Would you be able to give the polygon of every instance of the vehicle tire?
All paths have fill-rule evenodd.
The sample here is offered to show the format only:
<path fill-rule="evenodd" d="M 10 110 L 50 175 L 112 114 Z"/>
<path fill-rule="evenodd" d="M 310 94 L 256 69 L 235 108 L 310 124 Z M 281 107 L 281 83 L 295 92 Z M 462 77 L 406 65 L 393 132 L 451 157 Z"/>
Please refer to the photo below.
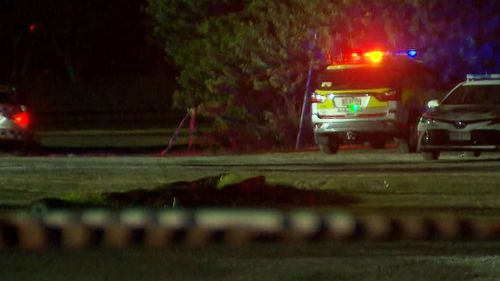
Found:
<path fill-rule="evenodd" d="M 439 158 L 440 152 L 438 151 L 431 151 L 427 152 L 422 152 L 422 156 L 424 160 L 437 160 Z"/>
<path fill-rule="evenodd" d="M 385 148 L 386 142 L 386 140 L 384 139 L 378 139 L 370 141 L 370 147 L 374 149 L 381 149 Z"/>
<path fill-rule="evenodd" d="M 328 142 L 328 144 L 319 144 L 320 151 L 323 153 L 328 154 L 335 154 L 338 152 L 339 146 L 340 144 L 337 136 L 330 136 Z"/>
<path fill-rule="evenodd" d="M 408 145 L 408 151 L 409 153 L 413 153 L 417 152 L 418 140 L 418 129 L 417 131 L 418 125 L 418 118 L 412 118 L 408 123 L 406 141 Z"/>

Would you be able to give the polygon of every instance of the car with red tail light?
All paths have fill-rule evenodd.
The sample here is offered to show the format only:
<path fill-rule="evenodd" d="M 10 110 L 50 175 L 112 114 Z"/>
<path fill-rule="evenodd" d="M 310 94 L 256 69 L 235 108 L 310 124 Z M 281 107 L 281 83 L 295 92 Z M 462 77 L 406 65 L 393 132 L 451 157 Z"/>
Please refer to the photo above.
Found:
<path fill-rule="evenodd" d="M 11 143 L 17 145 L 25 145 L 30 141 L 31 137 L 30 124 L 31 126 L 31 117 L 25 105 L 20 104 L 17 100 L 16 89 L 9 85 L 0 84 L 0 142 L 5 143 Z"/>

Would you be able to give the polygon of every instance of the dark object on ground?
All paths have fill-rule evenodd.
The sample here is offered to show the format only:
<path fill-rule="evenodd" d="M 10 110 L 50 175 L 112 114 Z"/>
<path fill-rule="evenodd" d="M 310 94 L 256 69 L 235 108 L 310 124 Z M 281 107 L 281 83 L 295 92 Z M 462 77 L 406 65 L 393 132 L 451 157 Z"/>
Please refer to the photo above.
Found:
<path fill-rule="evenodd" d="M 340 195 L 332 191 L 321 191 L 300 189 L 290 186 L 267 184 L 264 176 L 252 177 L 239 182 L 221 187 L 217 187 L 221 176 L 214 176 L 190 182 L 179 182 L 168 184 L 152 190 L 141 189 L 125 192 L 103 193 L 103 201 L 114 207 L 146 207 L 159 208 L 182 207 L 259 207 L 278 208 L 324 206 L 344 206 L 358 201 L 353 197 Z"/>

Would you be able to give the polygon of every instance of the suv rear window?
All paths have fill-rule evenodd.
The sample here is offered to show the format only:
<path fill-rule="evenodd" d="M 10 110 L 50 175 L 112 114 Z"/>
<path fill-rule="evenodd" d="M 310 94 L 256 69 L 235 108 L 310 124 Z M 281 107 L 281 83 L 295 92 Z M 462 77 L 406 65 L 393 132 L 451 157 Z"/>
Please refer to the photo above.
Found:
<path fill-rule="evenodd" d="M 384 67 L 362 67 L 360 68 L 351 68 L 325 71 L 319 78 L 319 89 L 331 90 L 352 89 L 361 89 L 393 87 L 397 86 L 400 76 L 397 71 L 392 70 L 392 71 Z"/>

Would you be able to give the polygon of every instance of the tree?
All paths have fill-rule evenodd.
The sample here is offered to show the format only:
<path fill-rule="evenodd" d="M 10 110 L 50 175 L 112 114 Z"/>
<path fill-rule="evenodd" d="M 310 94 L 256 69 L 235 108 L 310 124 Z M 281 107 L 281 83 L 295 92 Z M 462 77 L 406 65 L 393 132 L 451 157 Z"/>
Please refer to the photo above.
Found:
<path fill-rule="evenodd" d="M 385 48 L 395 50 L 409 48 L 417 48 L 420 54 L 419 58 L 438 73 L 443 81 L 451 85 L 465 78 L 465 73 L 475 72 L 480 73 L 495 71 L 500 71 L 500 56 L 492 51 L 500 48 L 500 3 L 495 0 L 472 1 L 464 0 L 449 1 L 433 0 L 345 0 L 351 4 L 345 6 L 346 27 L 338 37 L 340 42 L 349 42 L 351 46 L 381 45 Z"/>
<path fill-rule="evenodd" d="M 146 11 L 154 18 L 157 34 L 164 38 L 166 55 L 173 59 L 180 72 L 178 79 L 179 89 L 174 98 L 175 106 L 182 108 L 197 106 L 206 114 L 213 113 L 218 129 L 225 131 L 222 138 L 234 142 L 240 142 L 244 139 L 261 143 L 267 140 L 282 143 L 292 143 L 297 128 L 299 112 L 309 60 L 312 53 L 307 48 L 311 39 L 309 35 L 312 30 L 323 35 L 322 39 L 325 43 L 330 41 L 330 29 L 338 17 L 335 5 L 326 0 L 303 1 L 299 0 L 281 1 L 270 1 L 258 0 L 246 1 L 228 0 L 219 2 L 182 0 L 171 1 L 161 0 L 149 0 Z M 233 129 L 238 131 L 234 135 L 226 134 Z"/>
<path fill-rule="evenodd" d="M 472 1 L 462 0 L 453 1 L 419 0 L 414 4 L 420 7 L 416 12 L 414 17 L 416 23 L 419 27 L 419 33 L 415 32 L 414 35 L 422 46 L 426 48 L 426 55 L 424 59 L 429 65 L 439 71 L 445 81 L 453 82 L 463 80 L 466 73 L 482 73 L 490 71 L 500 71 L 500 56 L 492 51 L 500 48 L 500 3 L 495 0 Z"/>

